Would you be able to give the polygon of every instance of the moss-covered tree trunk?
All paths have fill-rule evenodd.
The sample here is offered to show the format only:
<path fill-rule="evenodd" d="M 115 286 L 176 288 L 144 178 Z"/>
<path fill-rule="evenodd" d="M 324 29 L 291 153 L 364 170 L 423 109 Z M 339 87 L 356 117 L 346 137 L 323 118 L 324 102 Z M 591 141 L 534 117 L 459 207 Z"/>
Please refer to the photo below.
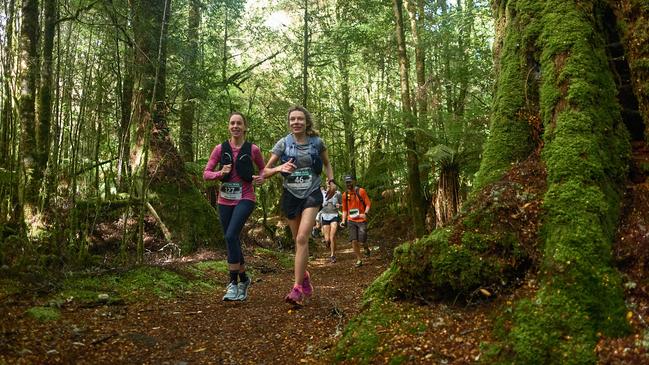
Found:
<path fill-rule="evenodd" d="M 168 20 L 170 0 L 137 0 L 131 2 L 136 49 L 134 73 L 135 84 L 133 98 L 134 120 L 138 127 L 136 144 L 133 149 L 133 165 L 145 180 L 144 189 L 153 199 L 152 204 L 163 223 L 170 231 L 172 240 L 186 252 L 200 245 L 222 243 L 223 239 L 216 213 L 192 183 L 186 171 L 180 155 L 173 144 L 166 124 L 165 81 L 165 46 L 166 32 L 163 27 Z"/>
<path fill-rule="evenodd" d="M 539 287 L 534 296 L 516 304 L 499 355 L 506 363 L 592 363 L 596 361 L 594 349 L 600 335 L 617 336 L 628 330 L 620 278 L 612 265 L 611 250 L 620 213 L 621 195 L 627 179 L 631 136 L 627 129 L 644 129 L 648 121 L 645 112 L 639 121 L 623 120 L 614 76 L 618 71 L 609 54 L 611 39 L 618 38 L 609 2 L 602 0 L 581 1 L 551 0 L 497 0 L 493 2 L 497 30 L 495 49 L 497 78 L 490 137 L 486 144 L 475 191 L 460 218 L 450 227 L 415 242 L 397 248 L 391 268 L 369 288 L 368 295 L 408 298 L 448 298 L 469 297 L 484 287 L 496 292 L 509 289 L 531 269 L 538 278 Z M 638 99 L 646 98 L 646 82 L 647 42 L 636 44 L 638 59 L 630 69 Z M 642 18 L 649 6 L 642 2 L 628 1 L 634 6 L 631 18 Z M 622 39 L 648 39 L 641 35 L 623 35 Z M 640 29 L 647 29 L 645 24 L 629 23 Z"/>

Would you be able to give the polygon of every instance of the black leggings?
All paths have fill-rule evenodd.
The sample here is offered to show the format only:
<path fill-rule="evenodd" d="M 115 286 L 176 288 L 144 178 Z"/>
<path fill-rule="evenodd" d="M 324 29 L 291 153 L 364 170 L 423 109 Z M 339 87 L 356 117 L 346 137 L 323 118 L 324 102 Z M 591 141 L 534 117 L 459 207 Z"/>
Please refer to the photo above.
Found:
<path fill-rule="evenodd" d="M 240 235 L 242 229 L 246 221 L 254 209 L 255 205 L 255 202 L 248 200 L 240 200 L 236 206 L 223 205 L 219 205 L 219 214 L 224 236 L 227 246 L 227 262 L 230 264 L 244 264 L 244 256 L 241 248 Z"/>

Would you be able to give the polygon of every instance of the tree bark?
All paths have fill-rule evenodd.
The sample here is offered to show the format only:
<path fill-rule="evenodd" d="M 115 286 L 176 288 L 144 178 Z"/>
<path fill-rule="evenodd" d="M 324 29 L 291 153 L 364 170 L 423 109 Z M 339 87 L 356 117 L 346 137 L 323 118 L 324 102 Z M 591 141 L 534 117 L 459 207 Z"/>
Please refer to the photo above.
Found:
<path fill-rule="evenodd" d="M 439 178 L 437 186 L 437 192 L 435 196 L 435 205 L 434 203 L 435 213 L 436 227 L 442 227 L 450 223 L 458 212 L 460 206 L 459 181 L 459 166 L 453 162 L 442 162 L 438 164 L 439 168 Z"/>
<path fill-rule="evenodd" d="M 189 3 L 188 27 L 187 31 L 188 45 L 187 54 L 185 62 L 185 74 L 183 83 L 183 102 L 180 114 L 180 136 L 179 147 L 181 156 L 185 162 L 190 162 L 194 160 L 193 139 L 193 129 L 197 100 L 196 85 L 198 80 L 194 76 L 197 71 L 198 52 L 199 48 L 198 30 L 200 25 L 200 4 L 199 0 L 191 0 Z"/>
<path fill-rule="evenodd" d="M 303 89 L 302 98 L 302 106 L 307 108 L 308 98 L 309 98 L 308 79 L 309 50 L 309 21 L 308 0 L 303 1 L 304 6 L 303 27 L 303 45 L 302 80 L 302 85 Z"/>
<path fill-rule="evenodd" d="M 405 136 L 404 145 L 406 148 L 406 155 L 408 171 L 408 185 L 410 197 L 411 212 L 415 233 L 419 237 L 425 233 L 425 203 L 422 196 L 417 149 L 414 120 L 414 116 L 411 109 L 411 105 L 409 78 L 409 62 L 407 57 L 402 12 L 403 4 L 401 0 L 393 0 L 393 9 L 396 22 L 396 33 L 401 83 L 401 107 L 403 115 L 403 123 L 405 131 Z"/>
<path fill-rule="evenodd" d="M 44 19 L 43 36 L 42 59 L 40 90 L 38 96 L 38 120 L 36 132 L 37 138 L 38 167 L 36 170 L 38 174 L 38 180 L 42 180 L 47 166 L 50 154 L 52 115 L 53 60 L 54 39 L 56 32 L 57 9 L 55 1 L 49 1 L 45 0 L 43 4 L 43 15 Z"/>
<path fill-rule="evenodd" d="M 4 98 L 2 108 L 2 120 L 0 138 L 0 167 L 11 169 L 11 162 L 14 158 L 10 153 L 10 149 L 14 127 L 13 112 L 13 90 L 11 82 L 12 78 L 11 75 L 13 67 L 13 46 L 15 6 L 15 0 L 10 0 L 7 7 L 4 9 L 6 15 L 7 13 L 4 54 L 3 61 L 3 79 L 2 86 L 4 90 Z"/>
<path fill-rule="evenodd" d="M 30 220 L 37 214 L 39 189 L 41 182 L 37 177 L 42 176 L 42 171 L 36 172 L 40 167 L 38 163 L 39 159 L 36 130 L 36 99 L 37 80 L 39 60 L 38 48 L 39 26 L 38 0 L 24 0 L 22 4 L 22 21 L 20 33 L 20 53 L 19 76 L 18 84 L 20 88 L 19 113 L 21 130 L 20 147 L 20 170 L 19 199 L 23 207 L 25 219 Z"/>
<path fill-rule="evenodd" d="M 2 102 L 2 106 L 0 130 L 0 168 L 10 171 L 15 171 L 15 166 L 16 157 L 13 151 L 12 145 L 16 138 L 16 128 L 14 116 L 14 109 L 13 100 L 14 94 L 11 75 L 14 67 L 13 60 L 13 49 L 15 10 L 15 0 L 10 0 L 5 6 L 4 11 L 6 15 L 5 42 L 3 61 L 3 77 L 2 86 L 4 93 Z M 20 213 L 18 207 L 17 175 L 12 173 L 11 184 L 0 184 L 0 195 L 2 198 L 0 209 L 0 225 L 7 220 L 16 224 L 20 219 Z"/>

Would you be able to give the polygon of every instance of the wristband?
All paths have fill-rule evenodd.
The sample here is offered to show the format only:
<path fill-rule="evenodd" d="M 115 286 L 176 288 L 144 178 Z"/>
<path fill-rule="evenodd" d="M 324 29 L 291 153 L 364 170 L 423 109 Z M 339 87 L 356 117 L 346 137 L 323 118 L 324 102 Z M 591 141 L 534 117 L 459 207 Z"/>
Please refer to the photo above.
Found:
<path fill-rule="evenodd" d="M 333 179 L 328 179 L 327 182 L 330 183 L 334 182 L 335 184 L 335 180 Z"/>

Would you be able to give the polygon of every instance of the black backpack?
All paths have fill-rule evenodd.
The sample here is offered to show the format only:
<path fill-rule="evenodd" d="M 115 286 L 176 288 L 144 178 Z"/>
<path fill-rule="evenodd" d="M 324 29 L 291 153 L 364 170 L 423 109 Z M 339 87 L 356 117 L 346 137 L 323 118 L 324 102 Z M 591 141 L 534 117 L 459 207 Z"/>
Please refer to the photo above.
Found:
<path fill-rule="evenodd" d="M 221 155 L 220 162 L 221 166 L 233 163 L 233 169 L 235 169 L 243 181 L 252 182 L 253 170 L 253 163 L 251 154 L 252 144 L 246 140 L 242 146 L 237 157 L 237 160 L 233 162 L 233 153 L 228 140 L 221 144 Z M 223 176 L 223 181 L 228 181 L 230 178 L 230 174 Z"/>

